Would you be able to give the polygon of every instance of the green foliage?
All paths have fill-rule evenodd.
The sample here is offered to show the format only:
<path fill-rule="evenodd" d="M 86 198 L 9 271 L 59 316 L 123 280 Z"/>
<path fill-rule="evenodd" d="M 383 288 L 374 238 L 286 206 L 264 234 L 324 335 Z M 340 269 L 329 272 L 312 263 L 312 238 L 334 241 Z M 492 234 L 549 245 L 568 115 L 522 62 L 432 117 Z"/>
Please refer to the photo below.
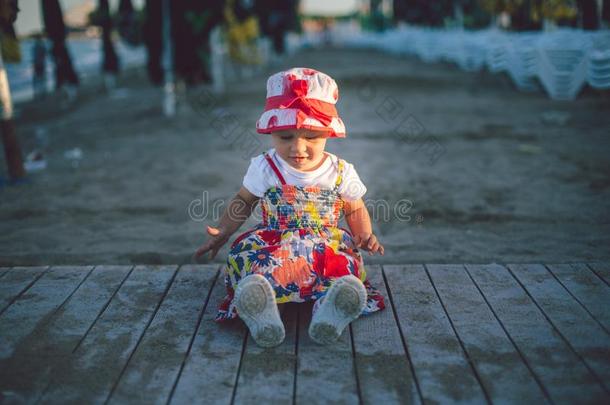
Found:
<path fill-rule="evenodd" d="M 505 12 L 511 15 L 528 15 L 532 21 L 540 21 L 545 18 L 557 22 L 576 18 L 577 12 L 577 8 L 576 1 L 572 0 L 479 0 L 481 7 L 485 10 L 493 14 L 498 14 Z"/>

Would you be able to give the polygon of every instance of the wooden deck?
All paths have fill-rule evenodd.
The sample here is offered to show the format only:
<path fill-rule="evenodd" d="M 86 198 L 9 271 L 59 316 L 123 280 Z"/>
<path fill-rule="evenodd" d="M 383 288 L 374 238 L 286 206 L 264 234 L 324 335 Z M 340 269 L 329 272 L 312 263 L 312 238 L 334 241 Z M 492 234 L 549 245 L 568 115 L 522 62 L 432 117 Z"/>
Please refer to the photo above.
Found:
<path fill-rule="evenodd" d="M 387 310 L 356 320 L 336 344 L 324 347 L 314 344 L 307 335 L 311 304 L 281 306 L 287 334 L 283 344 L 268 351 L 255 346 L 241 320 L 218 325 L 212 321 L 225 288 L 216 266 L 129 266 L 0 268 L 0 403 L 143 403 L 252 403 L 278 401 L 285 403 L 502 403 L 610 403 L 610 262 L 549 265 L 393 265 L 368 267 L 369 275 L 386 297 Z"/>

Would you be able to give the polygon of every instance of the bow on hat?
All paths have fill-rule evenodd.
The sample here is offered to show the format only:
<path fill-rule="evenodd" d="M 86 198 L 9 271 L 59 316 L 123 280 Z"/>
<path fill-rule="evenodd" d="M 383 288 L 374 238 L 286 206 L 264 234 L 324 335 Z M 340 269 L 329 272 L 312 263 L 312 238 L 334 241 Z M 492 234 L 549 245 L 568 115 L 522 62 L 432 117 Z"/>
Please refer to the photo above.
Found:
<path fill-rule="evenodd" d="M 336 108 L 333 104 L 319 100 L 307 98 L 308 88 L 308 80 L 298 79 L 292 74 L 287 76 L 289 88 L 291 94 L 275 96 L 268 98 L 265 107 L 266 110 L 275 109 L 286 109 L 290 108 L 297 109 L 304 114 L 298 114 L 298 123 L 301 124 L 308 116 L 316 119 L 327 127 L 332 121 L 332 119 L 338 115 Z"/>

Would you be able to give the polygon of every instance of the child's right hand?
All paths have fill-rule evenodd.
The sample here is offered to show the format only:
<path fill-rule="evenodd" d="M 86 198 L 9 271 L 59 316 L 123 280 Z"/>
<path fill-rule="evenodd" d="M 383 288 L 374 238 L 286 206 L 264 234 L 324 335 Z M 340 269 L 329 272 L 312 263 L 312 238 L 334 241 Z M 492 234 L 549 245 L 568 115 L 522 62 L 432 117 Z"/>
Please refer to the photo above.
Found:
<path fill-rule="evenodd" d="M 197 258 L 210 251 L 209 259 L 212 260 L 216 255 L 218 251 L 228 240 L 230 236 L 223 227 L 214 228 L 216 227 L 207 226 L 207 231 L 211 238 L 205 242 L 195 253 L 195 257 Z"/>
<path fill-rule="evenodd" d="M 368 251 L 370 256 L 377 253 L 384 256 L 384 246 L 380 243 L 375 235 L 371 233 L 362 233 L 354 235 L 354 242 L 357 247 L 362 249 Z"/>

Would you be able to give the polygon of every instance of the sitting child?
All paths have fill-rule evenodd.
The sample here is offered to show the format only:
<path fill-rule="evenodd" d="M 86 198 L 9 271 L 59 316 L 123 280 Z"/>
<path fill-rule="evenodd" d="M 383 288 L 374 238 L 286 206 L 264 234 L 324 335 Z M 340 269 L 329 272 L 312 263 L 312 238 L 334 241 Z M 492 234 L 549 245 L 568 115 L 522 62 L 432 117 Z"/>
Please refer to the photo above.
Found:
<path fill-rule="evenodd" d="M 241 188 L 224 213 L 217 227 L 207 227 L 210 238 L 195 252 L 198 257 L 209 251 L 211 259 L 251 214 L 257 202 L 261 201 L 263 218 L 262 223 L 237 237 L 231 246 L 225 270 L 225 282 L 228 294 L 220 307 L 216 320 L 221 321 L 239 317 L 245 322 L 257 344 L 264 347 L 276 346 L 284 340 L 285 332 L 278 310 L 278 303 L 315 301 L 308 335 L 322 345 L 337 340 L 346 326 L 362 314 L 368 314 L 385 308 L 383 296 L 368 282 L 359 248 L 383 255 L 384 249 L 372 232 L 370 217 L 362 199 L 366 189 L 352 165 L 325 150 L 327 138 L 345 138 L 345 127 L 335 108 L 338 97 L 338 87 L 332 77 L 312 69 L 295 68 L 272 75 L 268 80 L 266 108 L 257 123 L 257 132 L 271 135 L 274 148 L 252 159 Z M 351 232 L 337 226 L 342 211 Z"/>

